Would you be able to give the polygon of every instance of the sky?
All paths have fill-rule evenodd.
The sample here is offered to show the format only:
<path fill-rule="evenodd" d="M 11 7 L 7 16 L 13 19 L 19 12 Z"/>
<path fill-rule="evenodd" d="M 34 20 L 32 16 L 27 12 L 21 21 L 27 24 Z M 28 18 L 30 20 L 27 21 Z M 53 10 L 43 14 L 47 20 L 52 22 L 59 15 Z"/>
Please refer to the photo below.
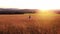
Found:
<path fill-rule="evenodd" d="M 13 8 L 26 9 L 40 9 L 44 10 L 51 9 L 60 9 L 60 0 L 0 0 L 0 8 Z"/>

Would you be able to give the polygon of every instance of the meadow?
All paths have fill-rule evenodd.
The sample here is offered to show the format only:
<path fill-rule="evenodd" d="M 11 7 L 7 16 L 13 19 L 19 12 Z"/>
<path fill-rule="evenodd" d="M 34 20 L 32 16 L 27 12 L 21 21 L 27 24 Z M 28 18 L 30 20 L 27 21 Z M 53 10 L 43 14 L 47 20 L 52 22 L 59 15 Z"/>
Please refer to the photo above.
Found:
<path fill-rule="evenodd" d="M 0 34 L 60 34 L 60 14 L 52 14 L 54 13 L 50 14 L 22 14 L 8 15 L 0 15 Z M 32 17 L 29 19 L 29 15 Z"/>

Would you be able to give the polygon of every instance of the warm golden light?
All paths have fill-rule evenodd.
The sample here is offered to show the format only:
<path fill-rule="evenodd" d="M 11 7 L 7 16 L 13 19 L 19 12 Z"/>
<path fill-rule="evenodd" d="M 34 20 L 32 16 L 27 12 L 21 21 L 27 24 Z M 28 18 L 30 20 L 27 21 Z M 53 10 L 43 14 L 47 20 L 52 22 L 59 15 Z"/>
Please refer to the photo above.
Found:
<path fill-rule="evenodd" d="M 56 15 L 53 11 L 49 10 L 38 10 L 38 13 L 36 14 L 43 16 L 43 17 L 47 16 L 51 17 L 49 16 L 55 16 Z"/>

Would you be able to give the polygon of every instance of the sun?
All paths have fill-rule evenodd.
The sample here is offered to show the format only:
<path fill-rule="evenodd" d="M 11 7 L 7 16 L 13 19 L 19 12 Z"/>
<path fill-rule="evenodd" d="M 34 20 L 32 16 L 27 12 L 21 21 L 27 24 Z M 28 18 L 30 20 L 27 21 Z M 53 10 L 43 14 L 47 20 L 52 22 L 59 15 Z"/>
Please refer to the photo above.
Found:
<path fill-rule="evenodd" d="M 43 14 L 47 12 L 47 10 L 42 10 L 38 9 L 37 13 L 39 14 Z"/>
<path fill-rule="evenodd" d="M 38 15 L 45 16 L 51 16 L 53 13 L 49 10 L 38 10 L 37 13 Z"/>

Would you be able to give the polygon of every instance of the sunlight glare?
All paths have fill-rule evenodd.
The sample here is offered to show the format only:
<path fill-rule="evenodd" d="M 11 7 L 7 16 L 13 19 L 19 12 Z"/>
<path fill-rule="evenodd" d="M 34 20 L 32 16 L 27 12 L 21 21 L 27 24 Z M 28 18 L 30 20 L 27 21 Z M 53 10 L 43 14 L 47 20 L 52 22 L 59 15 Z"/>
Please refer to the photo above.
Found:
<path fill-rule="evenodd" d="M 55 9 L 60 9 L 60 5 L 59 2 L 60 4 L 59 0 L 0 0 L 0 8 L 13 8 L 26 9 L 38 9 L 42 10 Z M 43 10 L 43 12 L 44 12 L 44 11 Z"/>

